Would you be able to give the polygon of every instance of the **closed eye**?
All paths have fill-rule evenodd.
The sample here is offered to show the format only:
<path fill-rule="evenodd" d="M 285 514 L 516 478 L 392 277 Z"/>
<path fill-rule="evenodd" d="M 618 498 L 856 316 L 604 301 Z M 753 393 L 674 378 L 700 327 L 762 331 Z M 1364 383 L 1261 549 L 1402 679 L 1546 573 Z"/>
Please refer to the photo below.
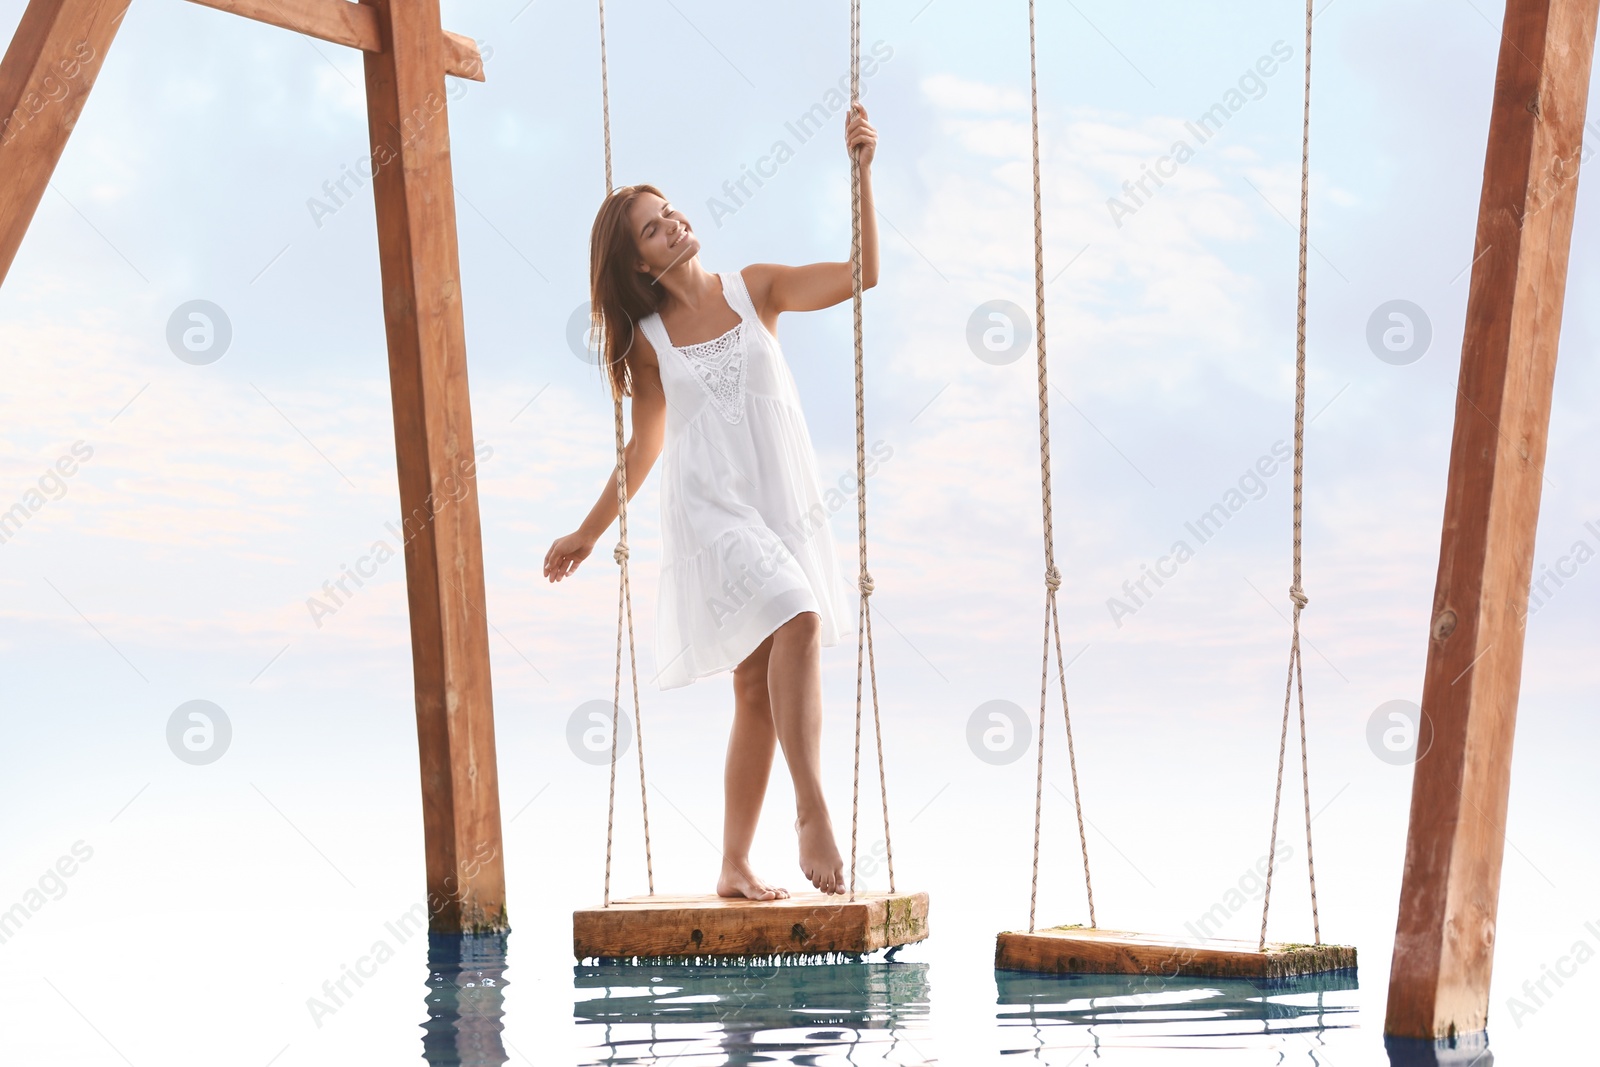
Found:
<path fill-rule="evenodd" d="M 647 237 L 651 236 L 656 230 L 656 222 L 653 220 L 648 223 L 642 232 L 642 236 Z M 675 213 L 669 204 L 663 207 L 663 215 L 669 217 Z"/>

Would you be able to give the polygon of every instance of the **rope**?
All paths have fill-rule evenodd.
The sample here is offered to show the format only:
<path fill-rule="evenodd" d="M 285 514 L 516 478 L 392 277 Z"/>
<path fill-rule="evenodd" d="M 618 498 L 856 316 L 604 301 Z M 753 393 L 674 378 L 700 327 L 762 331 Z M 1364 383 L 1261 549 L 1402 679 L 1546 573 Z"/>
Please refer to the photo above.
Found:
<path fill-rule="evenodd" d="M 1040 161 L 1034 0 L 1029 0 L 1029 25 L 1032 151 L 1034 250 L 1037 339 L 1036 346 L 1040 436 L 1040 460 L 1042 491 L 1046 597 L 1037 762 L 1032 876 L 1029 933 L 1035 930 L 1037 896 L 1039 877 L 1045 730 L 1049 649 L 1053 631 L 1058 664 L 1073 791 L 1091 929 L 1097 926 L 1069 707 L 1067 697 L 1056 595 L 1062 580 L 1053 558 L 1053 516 L 1049 429 Z"/>
<path fill-rule="evenodd" d="M 869 600 L 874 584 L 867 567 L 866 496 L 864 398 L 864 360 L 862 282 L 862 219 L 859 148 L 851 151 L 852 261 L 856 435 L 856 478 L 858 489 L 858 556 L 859 560 L 858 657 L 856 696 L 849 900 L 855 901 L 860 789 L 863 657 L 869 673 L 884 827 L 884 835 L 890 894 L 896 891 L 879 704 L 871 631 Z M 851 0 L 851 105 L 859 99 L 860 59 L 860 0 Z"/>
<path fill-rule="evenodd" d="M 614 396 L 614 418 L 619 534 L 613 557 L 619 566 L 618 630 L 611 738 L 610 780 L 608 804 L 605 875 L 603 906 L 609 907 L 616 786 L 618 727 L 624 624 L 626 628 L 629 664 L 635 712 L 635 738 L 638 757 L 648 892 L 654 894 L 644 755 L 644 744 L 636 662 L 636 651 L 631 608 L 631 587 L 628 564 L 627 523 L 627 480 L 622 396 L 618 391 Z M 612 154 L 609 118 L 609 102 L 605 39 L 604 0 L 599 0 L 602 106 L 606 193 L 608 198 L 612 192 Z"/>
<path fill-rule="evenodd" d="M 602 88 L 602 104 L 605 180 L 608 198 L 613 189 L 612 154 L 610 131 L 608 81 L 605 34 L 604 0 L 599 0 L 599 32 Z"/>
<path fill-rule="evenodd" d="M 1308 868 L 1315 943 L 1321 945 L 1312 843 L 1308 761 L 1300 625 L 1301 613 L 1309 601 L 1302 587 L 1302 541 L 1303 465 L 1305 421 L 1307 274 L 1312 22 L 1314 18 L 1312 0 L 1306 6 L 1297 315 L 1293 523 L 1293 578 L 1289 593 L 1293 605 L 1292 634 L 1279 750 L 1271 835 L 1258 951 L 1264 951 L 1274 867 L 1291 696 L 1298 693 L 1298 706 Z"/>

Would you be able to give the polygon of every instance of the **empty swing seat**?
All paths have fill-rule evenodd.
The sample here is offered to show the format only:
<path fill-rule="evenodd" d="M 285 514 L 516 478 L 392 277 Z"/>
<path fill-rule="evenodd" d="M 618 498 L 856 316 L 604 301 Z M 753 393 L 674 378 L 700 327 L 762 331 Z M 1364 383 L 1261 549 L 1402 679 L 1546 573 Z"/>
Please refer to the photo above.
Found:
<path fill-rule="evenodd" d="M 1062 579 L 1055 565 L 1047 388 L 1048 365 L 1044 324 L 1045 284 L 1034 0 L 1028 0 L 1033 182 L 1034 276 L 1038 315 L 1036 344 L 1046 595 L 1042 684 L 1048 672 L 1050 637 L 1054 633 L 1075 809 L 1090 924 L 998 933 L 996 940 L 995 970 L 1050 974 L 1105 974 L 1209 978 L 1277 979 L 1356 970 L 1355 947 L 1323 944 L 1266 943 L 1198 937 L 1172 937 L 1097 928 L 1094 901 L 1066 685 L 1056 598 Z M 1302 586 L 1303 463 L 1306 421 L 1306 339 L 1309 167 L 1312 6 L 1308 1 L 1305 26 L 1305 73 L 1301 133 L 1298 318 L 1293 466 L 1294 475 L 1291 639 L 1269 840 L 1276 855 L 1291 701 L 1298 694 L 1302 780 L 1306 817 L 1306 851 L 1313 929 L 1320 942 L 1315 872 L 1311 864 L 1311 807 L 1300 620 L 1308 599 Z M 1034 822 L 1033 894 L 1030 898 L 1030 927 L 1034 924 L 1039 874 L 1043 784 L 1046 690 L 1041 683 Z M 1261 931 L 1265 934 L 1274 865 L 1268 861 Z"/>
<path fill-rule="evenodd" d="M 762 901 L 706 895 L 656 895 L 618 899 L 605 906 L 575 910 L 573 921 L 575 959 L 701 960 L 841 955 L 855 956 L 920 941 L 928 936 L 928 893 L 858 892 L 852 902 L 847 895 L 801 894 L 778 900 Z"/>
<path fill-rule="evenodd" d="M 1027 932 L 1001 932 L 996 938 L 995 969 L 1060 974 L 1111 974 L 1241 978 L 1280 978 L 1356 969 L 1357 951 L 1352 946 L 1268 943 L 1262 952 L 1254 942 L 1205 938 L 1189 939 L 1077 926 L 1062 926 Z"/>

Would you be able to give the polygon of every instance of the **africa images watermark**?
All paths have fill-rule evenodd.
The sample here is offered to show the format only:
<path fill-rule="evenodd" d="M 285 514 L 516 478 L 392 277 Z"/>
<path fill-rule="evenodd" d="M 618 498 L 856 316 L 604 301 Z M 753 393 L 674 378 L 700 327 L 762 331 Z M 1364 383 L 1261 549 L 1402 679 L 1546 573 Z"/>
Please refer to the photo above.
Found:
<path fill-rule="evenodd" d="M 1217 535 L 1227 522 L 1250 502 L 1264 498 L 1269 491 L 1268 481 L 1293 457 L 1289 445 L 1280 439 L 1238 478 L 1236 486 L 1228 488 L 1219 500 L 1193 520 L 1185 523 L 1185 529 L 1202 546 Z M 1136 614 L 1152 600 L 1160 588 L 1177 575 L 1179 567 L 1193 558 L 1197 548 L 1181 537 L 1153 564 L 1142 564 L 1139 578 L 1124 581 L 1122 588 L 1123 597 L 1111 597 L 1105 602 L 1112 621 L 1121 629 L 1125 617 Z"/>
<path fill-rule="evenodd" d="M 38 82 L 40 91 L 30 91 L 20 98 L 18 105 L 0 124 L 0 144 L 10 144 L 28 124 L 38 118 L 51 104 L 64 102 L 70 94 L 70 83 L 92 65 L 97 56 L 94 47 L 84 38 L 74 43 L 70 53 L 56 60 Z"/>
<path fill-rule="evenodd" d="M 1519 1030 L 1524 1024 L 1524 1019 L 1538 1012 L 1555 995 L 1549 986 L 1553 983 L 1557 992 L 1564 984 L 1563 980 L 1575 977 L 1579 968 L 1595 957 L 1596 951 L 1587 939 L 1580 937 L 1573 944 L 1569 953 L 1557 958 L 1553 967 L 1549 964 L 1541 964 L 1542 972 L 1539 978 L 1526 980 L 1521 987 L 1522 997 L 1512 996 L 1507 998 L 1507 1011 Z M 1585 922 L 1586 932 L 1600 942 L 1600 925 L 1593 921 Z"/>
<path fill-rule="evenodd" d="M 1568 552 L 1556 559 L 1553 565 L 1546 563 L 1540 565 L 1541 573 L 1531 580 L 1529 603 L 1521 621 L 1525 624 L 1527 619 L 1536 614 L 1571 580 L 1578 576 L 1580 568 L 1600 553 L 1600 524 L 1589 520 L 1584 527 L 1586 535 L 1575 541 Z"/>
<path fill-rule="evenodd" d="M 1150 163 L 1141 164 L 1141 176 L 1124 182 L 1122 188 L 1127 200 L 1114 196 L 1107 199 L 1107 208 L 1112 220 L 1120 230 L 1125 218 L 1137 213 L 1154 195 L 1155 191 L 1147 184 L 1153 182 L 1157 189 L 1177 174 L 1178 168 L 1194 157 L 1198 148 L 1220 133 L 1225 123 L 1251 100 L 1260 100 L 1269 89 L 1266 80 L 1276 73 L 1280 65 L 1293 57 L 1294 53 L 1288 44 L 1280 39 L 1237 79 L 1237 87 L 1231 87 L 1195 121 L 1186 121 L 1184 125 L 1196 144 L 1183 137 L 1174 142 L 1169 152 Z"/>
<path fill-rule="evenodd" d="M 1190 968 L 1230 919 L 1241 913 L 1248 904 L 1261 901 L 1266 891 L 1266 873 L 1269 867 L 1286 862 L 1293 854 L 1293 848 L 1286 842 L 1279 841 L 1270 855 L 1262 854 L 1252 866 L 1246 868 L 1220 899 L 1193 921 L 1184 924 L 1190 937 L 1178 937 L 1176 950 L 1162 961 L 1159 968 L 1126 975 L 1125 992 L 1119 995 L 1119 1001 L 1133 1006 L 1145 1006 L 1156 1002 L 1156 998 L 1168 992 L 1168 981 L 1192 973 Z"/>
<path fill-rule="evenodd" d="M 1571 182 L 1575 181 L 1581 168 L 1596 153 L 1593 144 L 1586 138 L 1580 138 L 1579 146 L 1568 156 L 1553 156 L 1544 172 L 1529 182 L 1529 196 L 1519 225 L 1524 225 L 1553 201 Z M 1600 135 L 1600 127 L 1593 118 L 1585 122 L 1584 132 Z"/>
<path fill-rule="evenodd" d="M 826 127 L 829 120 L 849 105 L 849 75 L 845 74 L 823 93 L 821 99 L 784 126 L 796 144 L 781 136 L 773 142 L 767 153 L 757 158 L 754 165 L 741 164 L 741 176 L 724 182 L 722 188 L 726 201 L 715 196 L 707 197 L 706 206 L 716 227 L 720 229 L 724 219 L 737 213 L 755 195 L 748 185 L 753 182 L 757 190 L 765 186 L 765 180 L 774 178 L 781 167 L 795 157 L 798 147 L 803 146 Z M 887 63 L 893 56 L 893 48 L 880 39 L 871 46 L 870 54 L 861 59 L 861 79 L 873 78 L 882 63 Z"/>
<path fill-rule="evenodd" d="M 1290 843 L 1279 841 L 1272 856 L 1264 854 L 1240 875 L 1235 885 L 1228 888 L 1220 899 L 1194 921 L 1185 923 L 1185 929 L 1199 941 L 1216 937 L 1227 921 L 1253 901 L 1260 901 L 1265 893 L 1267 871 L 1274 863 L 1281 865 L 1294 854 Z"/>
<path fill-rule="evenodd" d="M 84 440 L 75 441 L 69 451 L 58 458 L 36 481 L 37 488 L 31 487 L 25 490 L 18 501 L 0 514 L 0 544 L 6 544 L 19 533 L 24 523 L 44 508 L 47 503 L 60 500 L 67 494 L 69 488 L 67 480 L 77 473 L 81 463 L 87 462 L 93 455 L 93 447 Z"/>
<path fill-rule="evenodd" d="M 373 942 L 368 953 L 356 958 L 354 966 L 342 963 L 339 977 L 325 980 L 321 988 L 322 996 L 307 997 L 306 1006 L 313 1022 L 319 1030 L 327 1017 L 337 1013 L 364 985 L 363 979 L 375 977 L 379 967 L 395 957 L 397 949 L 419 933 L 427 933 L 431 916 L 439 913 L 467 887 L 452 873 L 446 876 L 442 894 L 431 890 L 425 903 L 419 900 L 394 920 L 384 922 L 384 929 L 394 940 L 380 937 Z M 496 850 L 485 841 L 480 840 L 472 856 L 457 863 L 463 878 L 469 880 L 475 877 L 482 866 L 495 858 Z"/>
<path fill-rule="evenodd" d="M 93 857 L 93 848 L 80 839 L 72 844 L 69 854 L 62 855 L 39 876 L 36 886 L 29 886 L 19 901 L 0 914 L 0 946 L 16 936 L 25 925 L 51 901 L 60 901 L 68 891 L 67 879 L 77 873 L 81 865 Z"/>
<path fill-rule="evenodd" d="M 995 766 L 1011 764 L 1022 757 L 1030 747 L 1032 740 L 1032 728 L 1029 716 L 1018 704 L 1002 698 L 987 701 L 979 705 L 969 716 L 965 732 L 969 750 L 982 762 Z"/>
<path fill-rule="evenodd" d="M 838 477 L 837 488 L 831 487 L 824 491 L 822 498 L 797 520 L 792 520 L 779 529 L 780 541 L 774 557 L 763 556 L 752 569 L 748 563 L 740 564 L 740 574 L 723 582 L 722 589 L 725 598 L 713 596 L 706 598 L 706 606 L 717 628 L 722 628 L 728 620 L 754 601 L 758 592 L 792 556 L 790 545 L 802 545 L 811 539 L 846 502 L 854 498 L 857 488 L 854 471 Z M 871 445 L 864 465 L 865 477 L 870 478 L 878 471 L 879 463 L 892 457 L 893 448 L 880 438 Z"/>
<path fill-rule="evenodd" d="M 477 464 L 492 458 L 493 448 L 480 440 L 473 457 L 457 460 L 460 476 L 448 473 L 442 480 L 443 499 L 436 500 L 433 492 L 407 516 L 403 517 L 399 529 L 393 521 L 385 523 L 385 528 L 399 544 L 395 546 L 383 537 L 373 541 L 367 553 L 358 558 L 353 566 L 341 563 L 341 574 L 322 583 L 321 595 L 313 594 L 305 600 L 312 621 L 318 629 L 322 628 L 324 619 L 338 613 L 370 579 L 377 575 L 379 567 L 403 551 L 404 547 L 433 521 L 444 507 L 453 501 L 459 503 L 469 491 Z"/>
<path fill-rule="evenodd" d="M 629 751 L 633 732 L 631 720 L 626 711 L 608 699 L 592 699 L 580 704 L 569 716 L 566 729 L 567 742 L 570 750 L 580 761 L 592 766 L 603 766 L 610 763 L 614 755 L 619 759 Z"/>

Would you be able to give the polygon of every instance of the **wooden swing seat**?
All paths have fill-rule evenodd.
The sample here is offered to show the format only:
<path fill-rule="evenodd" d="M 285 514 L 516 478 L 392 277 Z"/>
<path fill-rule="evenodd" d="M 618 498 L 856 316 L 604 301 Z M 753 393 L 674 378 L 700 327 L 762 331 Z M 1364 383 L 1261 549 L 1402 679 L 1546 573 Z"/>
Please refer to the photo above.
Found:
<path fill-rule="evenodd" d="M 1228 978 L 1280 978 L 1356 969 L 1357 953 L 1352 946 L 1268 943 L 1262 952 L 1254 942 L 1219 939 L 1186 939 L 1066 925 L 1031 932 L 1001 932 L 996 939 L 995 969 L 1044 973 L 1135 974 Z"/>
<path fill-rule="evenodd" d="M 707 895 L 653 895 L 613 900 L 610 905 L 573 911 L 574 953 L 578 960 L 618 958 L 766 957 L 787 955 L 860 954 L 920 941 L 928 936 L 928 895 L 924 893 L 857 892 L 854 902 L 847 895 L 801 894 L 769 902 Z"/>

